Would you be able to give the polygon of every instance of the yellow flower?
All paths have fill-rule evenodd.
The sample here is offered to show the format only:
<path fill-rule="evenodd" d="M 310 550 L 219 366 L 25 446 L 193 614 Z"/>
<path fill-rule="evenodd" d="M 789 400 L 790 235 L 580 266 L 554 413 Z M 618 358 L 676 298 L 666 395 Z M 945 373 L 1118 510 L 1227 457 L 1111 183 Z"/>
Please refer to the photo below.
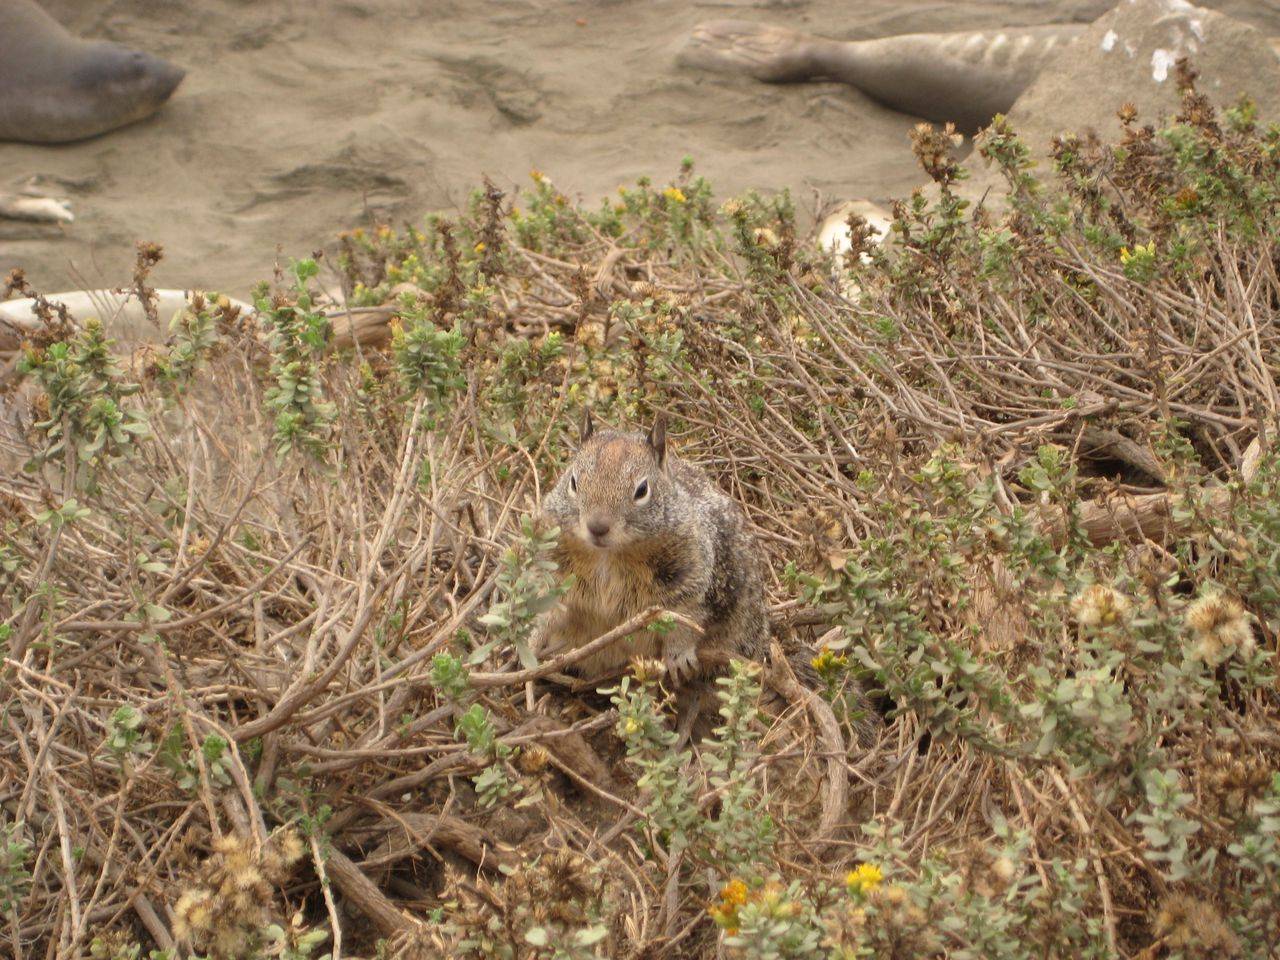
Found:
<path fill-rule="evenodd" d="M 667 187 L 663 192 L 663 196 L 670 201 L 674 203 L 682 204 L 686 202 L 686 196 L 678 187 Z"/>
<path fill-rule="evenodd" d="M 833 653 L 830 649 L 824 647 L 811 661 L 811 666 L 822 676 L 848 665 L 848 657 L 842 654 L 838 655 Z"/>
<path fill-rule="evenodd" d="M 1154 259 L 1155 255 L 1155 241 L 1153 240 L 1146 245 L 1138 244 L 1131 252 L 1128 247 L 1121 247 L 1120 258 L 1122 265 L 1128 265 L 1130 262 L 1139 258 L 1145 258 Z"/>
<path fill-rule="evenodd" d="M 544 175 L 542 172 L 535 168 L 530 171 L 530 178 L 535 182 L 539 183 L 543 181 Z"/>
<path fill-rule="evenodd" d="M 486 245 L 484 241 L 480 241 L 475 244 L 474 248 L 474 252 L 479 253 L 483 253 L 486 249 Z"/>
<path fill-rule="evenodd" d="M 873 864 L 865 863 L 860 865 L 854 870 L 847 874 L 845 882 L 851 893 L 865 895 L 876 889 L 883 882 L 883 873 L 879 867 Z"/>
<path fill-rule="evenodd" d="M 708 907 L 708 913 L 716 924 L 732 936 L 737 933 L 739 908 L 747 903 L 749 890 L 743 881 L 735 879 L 728 882 L 721 889 L 719 902 Z"/>

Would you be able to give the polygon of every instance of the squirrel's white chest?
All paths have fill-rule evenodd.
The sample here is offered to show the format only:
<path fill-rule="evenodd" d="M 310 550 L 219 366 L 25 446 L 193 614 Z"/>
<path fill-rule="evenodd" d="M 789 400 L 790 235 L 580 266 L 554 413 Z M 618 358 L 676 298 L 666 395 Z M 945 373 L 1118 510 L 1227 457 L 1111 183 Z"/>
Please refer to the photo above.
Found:
<path fill-rule="evenodd" d="M 573 565 L 576 578 L 568 599 L 575 605 L 592 611 L 599 620 L 615 625 L 643 610 L 654 601 L 652 578 L 647 571 L 632 564 L 617 562 L 606 553 L 597 557 L 581 557 Z"/>
<path fill-rule="evenodd" d="M 607 555 L 599 556 L 589 553 L 572 553 L 565 558 L 567 571 L 574 573 L 574 582 L 555 615 L 548 620 L 542 655 L 552 656 L 566 649 L 577 648 L 606 633 L 652 604 L 652 577 L 634 565 L 611 562 Z M 575 672 L 590 676 L 615 672 L 634 656 L 655 658 L 661 654 L 661 641 L 656 633 L 640 631 L 629 638 L 618 642 L 577 664 Z"/>

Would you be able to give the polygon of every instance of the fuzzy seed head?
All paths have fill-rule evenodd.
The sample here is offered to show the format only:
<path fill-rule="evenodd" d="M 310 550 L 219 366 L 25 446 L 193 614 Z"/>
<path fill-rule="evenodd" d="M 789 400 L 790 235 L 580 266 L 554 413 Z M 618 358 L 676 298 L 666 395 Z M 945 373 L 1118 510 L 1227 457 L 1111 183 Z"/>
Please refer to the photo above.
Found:
<path fill-rule="evenodd" d="M 262 874 L 256 864 L 245 864 L 231 874 L 231 880 L 236 888 L 246 891 L 256 887 L 263 879 Z"/>
<path fill-rule="evenodd" d="M 517 764 L 520 770 L 527 775 L 533 776 L 544 771 L 550 762 L 550 755 L 545 748 L 534 745 L 523 750 L 517 759 Z"/>
<path fill-rule="evenodd" d="M 1255 649 L 1256 643 L 1248 614 L 1240 602 L 1219 592 L 1204 594 L 1187 608 L 1185 621 L 1194 643 L 1192 656 L 1212 666 L 1216 666 L 1237 653 L 1245 657 Z"/>
<path fill-rule="evenodd" d="M 1240 956 L 1240 942 L 1213 904 L 1186 894 L 1173 894 L 1163 901 L 1153 924 L 1155 934 L 1164 939 L 1168 947 L 1187 956 L 1224 958 Z"/>
<path fill-rule="evenodd" d="M 1014 862 L 1007 856 L 1000 856 L 993 861 L 992 866 L 992 871 L 996 879 L 1001 886 L 1006 886 L 1011 882 L 1015 875 L 1016 869 Z"/>
<path fill-rule="evenodd" d="M 212 894 L 206 887 L 185 889 L 173 907 L 174 923 L 174 935 L 183 940 L 204 934 L 210 928 L 212 916 L 211 904 Z"/>
<path fill-rule="evenodd" d="M 1083 590 L 1071 601 L 1070 608 L 1078 623 L 1082 626 L 1090 628 L 1117 624 L 1126 620 L 1133 606 L 1127 597 L 1108 584 L 1093 584 Z"/>
<path fill-rule="evenodd" d="M 304 842 L 295 830 L 287 829 L 282 832 L 277 839 L 278 849 L 281 857 L 287 865 L 292 865 L 303 857 L 306 847 Z"/>

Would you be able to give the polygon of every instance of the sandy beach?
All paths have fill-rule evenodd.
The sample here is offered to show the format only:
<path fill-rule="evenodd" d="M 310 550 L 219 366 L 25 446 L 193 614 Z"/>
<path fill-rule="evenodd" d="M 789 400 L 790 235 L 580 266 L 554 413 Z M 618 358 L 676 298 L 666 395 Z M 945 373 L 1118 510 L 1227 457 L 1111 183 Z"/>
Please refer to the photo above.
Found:
<path fill-rule="evenodd" d="M 378 223 L 418 222 L 428 212 L 457 210 L 484 173 L 507 189 L 540 168 L 568 193 L 590 200 L 646 174 L 664 181 L 689 154 L 724 196 L 751 187 L 791 190 L 801 208 L 855 195 L 882 200 L 907 193 L 919 181 L 906 141 L 915 119 L 883 108 L 856 91 L 833 83 L 774 86 L 682 69 L 674 63 L 675 47 L 697 21 L 725 17 L 757 19 L 842 38 L 1092 19 L 1108 7 L 1106 0 L 943 2 L 732 0 L 688 4 L 671 0 L 504 0 L 490 3 L 324 0 L 174 2 L 123 0 L 93 5 L 47 0 L 46 8 L 75 33 L 124 42 L 170 58 L 189 70 L 185 83 L 159 115 L 91 142 L 55 147 L 0 143 L 0 188 L 41 177 L 48 191 L 70 198 L 77 222 L 64 226 L 0 222 L 0 271 L 20 265 L 42 291 L 117 285 L 127 281 L 136 240 L 158 241 L 167 253 L 154 278 L 160 285 L 214 288 L 242 296 L 269 274 L 273 257 L 307 255 L 343 229 Z M 1235 0 L 1207 4 L 1280 35 L 1280 3 Z"/>

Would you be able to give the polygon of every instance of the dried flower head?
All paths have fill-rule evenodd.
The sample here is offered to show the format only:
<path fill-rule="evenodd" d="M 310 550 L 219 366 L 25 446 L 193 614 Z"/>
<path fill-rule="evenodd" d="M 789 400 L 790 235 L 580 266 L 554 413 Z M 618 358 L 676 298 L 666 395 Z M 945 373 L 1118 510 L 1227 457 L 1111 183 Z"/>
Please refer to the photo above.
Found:
<path fill-rule="evenodd" d="M 522 751 L 517 758 L 517 765 L 522 773 L 531 776 L 541 773 L 550 764 L 550 756 L 547 750 L 541 746 L 533 745 Z"/>
<path fill-rule="evenodd" d="M 631 661 L 631 671 L 637 682 L 644 684 L 660 681 L 665 675 L 666 669 L 663 662 L 655 658 L 637 657 Z"/>
<path fill-rule="evenodd" d="M 1108 626 L 1123 622 L 1129 615 L 1132 605 L 1128 598 L 1110 585 L 1100 584 L 1093 584 L 1083 590 L 1072 599 L 1070 606 L 1071 612 L 1081 626 L 1090 627 Z"/>
<path fill-rule="evenodd" d="M 280 854 L 286 865 L 292 865 L 302 858 L 306 849 L 305 843 L 296 831 L 290 828 L 285 828 L 278 832 L 273 839 Z"/>
<path fill-rule="evenodd" d="M 1163 901 L 1154 920 L 1154 932 L 1174 951 L 1180 952 L 1185 957 L 1221 960 L 1240 955 L 1241 944 L 1235 934 L 1227 925 L 1217 908 L 1208 902 L 1185 894 L 1173 894 Z"/>
<path fill-rule="evenodd" d="M 605 324 L 598 320 L 587 320 L 578 324 L 575 334 L 575 340 L 584 346 L 596 349 L 603 348 L 605 341 Z"/>
<path fill-rule="evenodd" d="M 936 182 L 945 186 L 950 184 L 958 178 L 961 166 L 952 154 L 952 150 L 963 144 L 963 136 L 957 132 L 953 123 L 947 123 L 943 130 L 939 131 L 931 123 L 921 123 L 916 125 L 911 134 L 913 152 L 925 172 Z"/>
<path fill-rule="evenodd" d="M 173 906 L 174 934 L 181 940 L 204 934 L 209 928 L 212 915 L 210 905 L 212 894 L 207 888 L 199 887 L 185 890 Z"/>
<path fill-rule="evenodd" d="M 1215 667 L 1237 653 L 1246 656 L 1255 649 L 1256 643 L 1249 616 L 1239 601 L 1215 591 L 1206 593 L 1190 605 L 1186 612 L 1185 621 L 1194 643 L 1191 656 Z"/>
<path fill-rule="evenodd" d="M 771 229 L 767 227 L 757 227 L 753 232 L 753 241 L 759 246 L 771 249 L 778 246 L 779 240 L 776 233 Z"/>
<path fill-rule="evenodd" d="M 1237 817 L 1246 811 L 1255 797 L 1264 792 L 1272 781 L 1272 768 L 1265 758 L 1249 753 L 1235 756 L 1230 749 L 1220 749 L 1210 745 L 1204 751 L 1203 781 L 1207 794 L 1215 800 L 1222 811 L 1232 817 Z"/>
<path fill-rule="evenodd" d="M 257 934 L 273 917 L 273 884 L 280 884 L 287 878 L 290 866 L 302 857 L 307 847 L 293 828 L 279 829 L 261 848 L 249 837 L 229 833 L 213 840 L 213 853 L 197 867 L 191 885 L 185 888 L 173 906 L 174 934 L 180 940 L 219 958 L 240 956 L 252 946 Z"/>

